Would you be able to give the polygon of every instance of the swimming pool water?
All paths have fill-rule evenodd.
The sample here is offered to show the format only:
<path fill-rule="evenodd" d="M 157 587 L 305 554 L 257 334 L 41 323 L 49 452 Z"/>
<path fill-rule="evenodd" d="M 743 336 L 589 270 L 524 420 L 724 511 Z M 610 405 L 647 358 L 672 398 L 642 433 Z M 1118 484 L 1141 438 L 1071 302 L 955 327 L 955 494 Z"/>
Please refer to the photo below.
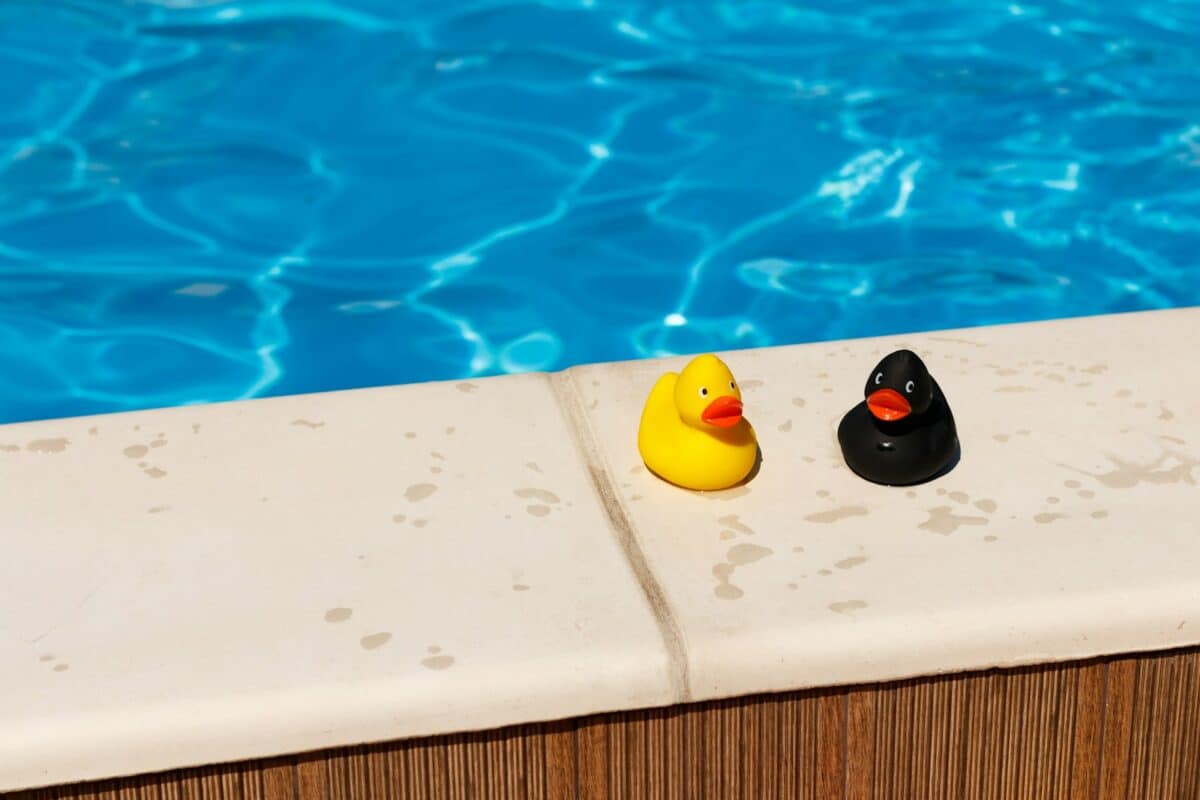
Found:
<path fill-rule="evenodd" d="M 126 2 L 71 0 L 0 5 L 0 421 L 558 367 L 581 362 L 1200 303 L 1200 4 L 1165 0 L 1134 3 L 834 2 L 393 2 Z"/>

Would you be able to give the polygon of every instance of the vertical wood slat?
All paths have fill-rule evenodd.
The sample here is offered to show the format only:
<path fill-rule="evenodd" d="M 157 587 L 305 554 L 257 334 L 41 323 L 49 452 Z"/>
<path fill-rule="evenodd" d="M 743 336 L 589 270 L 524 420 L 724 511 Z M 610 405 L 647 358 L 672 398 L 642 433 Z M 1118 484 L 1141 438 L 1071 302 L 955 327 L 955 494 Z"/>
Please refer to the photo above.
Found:
<path fill-rule="evenodd" d="M 1070 774 L 1070 792 L 1064 796 L 1087 798 L 1093 798 L 1098 795 L 1100 774 L 1099 769 L 1101 755 L 1107 664 L 1095 663 L 1080 667 L 1077 671 L 1077 690 L 1075 694 L 1075 716 Z"/>
<path fill-rule="evenodd" d="M 846 765 L 846 783 L 844 795 L 847 800 L 864 800 L 871 797 L 874 774 L 876 735 L 875 714 L 876 691 L 869 689 L 848 692 Z"/>
<path fill-rule="evenodd" d="M 1099 799 L 1104 800 L 1117 800 L 1125 797 L 1130 766 L 1129 761 L 1132 736 L 1133 706 L 1137 664 L 1137 659 L 1128 658 L 1109 661 L 1106 683 L 1103 734 L 1101 758 Z"/>
<path fill-rule="evenodd" d="M 844 689 L 786 693 L 407 741 L 9 794 L 21 800 L 75 797 L 102 800 L 322 800 L 428 798 L 778 797 L 919 798 L 984 797 L 1200 797 L 1200 647 L 1187 650 L 909 681 Z"/>

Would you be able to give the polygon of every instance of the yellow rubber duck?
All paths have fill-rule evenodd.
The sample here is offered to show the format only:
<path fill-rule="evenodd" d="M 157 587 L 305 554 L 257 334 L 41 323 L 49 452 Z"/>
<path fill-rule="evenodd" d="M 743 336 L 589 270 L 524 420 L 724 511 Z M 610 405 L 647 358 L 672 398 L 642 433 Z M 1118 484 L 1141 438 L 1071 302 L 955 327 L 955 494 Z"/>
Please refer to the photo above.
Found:
<path fill-rule="evenodd" d="M 755 466 L 758 451 L 755 431 L 742 414 L 741 393 L 728 367 L 715 355 L 707 354 L 696 357 L 678 374 L 669 372 L 658 379 L 646 402 L 639 426 L 638 449 L 647 467 L 661 478 L 685 488 L 708 491 L 729 488 L 743 481 Z"/>

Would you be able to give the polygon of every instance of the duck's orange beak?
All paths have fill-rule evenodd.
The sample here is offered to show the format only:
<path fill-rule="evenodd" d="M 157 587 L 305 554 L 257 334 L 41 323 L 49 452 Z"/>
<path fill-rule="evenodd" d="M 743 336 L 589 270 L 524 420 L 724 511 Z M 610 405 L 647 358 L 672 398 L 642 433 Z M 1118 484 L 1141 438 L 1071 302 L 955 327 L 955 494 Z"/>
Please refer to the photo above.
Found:
<path fill-rule="evenodd" d="M 867 397 L 866 402 L 869 411 L 877 418 L 884 421 L 894 421 L 902 419 L 911 413 L 911 404 L 898 392 L 890 388 L 875 391 Z"/>
<path fill-rule="evenodd" d="M 742 419 L 743 409 L 743 403 L 731 395 L 716 397 L 704 410 L 701 415 L 701 419 L 708 424 L 723 428 L 733 427 Z"/>

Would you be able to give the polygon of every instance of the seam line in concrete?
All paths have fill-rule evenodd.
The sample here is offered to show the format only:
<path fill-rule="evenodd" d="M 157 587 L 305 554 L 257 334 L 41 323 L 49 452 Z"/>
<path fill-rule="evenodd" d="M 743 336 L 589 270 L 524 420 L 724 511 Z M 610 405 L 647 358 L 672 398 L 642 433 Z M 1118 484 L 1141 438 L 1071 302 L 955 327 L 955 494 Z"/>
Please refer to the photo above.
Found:
<path fill-rule="evenodd" d="M 655 618 L 669 661 L 669 678 L 676 703 L 691 700 L 688 661 L 684 636 L 662 586 L 645 556 L 638 534 L 614 480 L 611 469 L 604 455 L 577 385 L 569 371 L 547 375 L 549 382 L 613 534 Z"/>

